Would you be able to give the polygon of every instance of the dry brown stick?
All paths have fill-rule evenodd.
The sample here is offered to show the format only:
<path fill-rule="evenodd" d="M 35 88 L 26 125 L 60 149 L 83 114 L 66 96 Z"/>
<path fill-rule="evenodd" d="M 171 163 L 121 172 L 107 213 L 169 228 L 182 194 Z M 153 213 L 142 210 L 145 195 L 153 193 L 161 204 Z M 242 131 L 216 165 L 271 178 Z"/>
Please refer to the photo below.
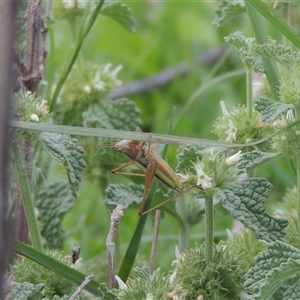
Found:
<path fill-rule="evenodd" d="M 93 274 L 86 276 L 85 279 L 77 289 L 70 297 L 69 300 L 75 300 L 80 294 L 87 284 L 92 280 L 93 280 L 94 276 Z"/>
<path fill-rule="evenodd" d="M 113 289 L 115 286 L 115 239 L 118 228 L 121 218 L 123 215 L 122 205 L 120 203 L 113 211 L 111 214 L 111 218 L 110 229 L 109 233 L 107 237 L 106 243 L 108 259 L 108 264 L 109 280 L 108 285 L 109 289 Z"/>
<path fill-rule="evenodd" d="M 35 10 L 39 4 L 40 4 L 41 0 L 36 0 L 32 5 L 24 16 L 17 24 L 15 28 L 15 32 L 17 32 L 25 23 Z"/>
<path fill-rule="evenodd" d="M 159 227 L 160 223 L 161 216 L 161 212 L 160 210 L 156 210 L 155 212 L 155 216 L 154 229 L 152 243 L 151 252 L 149 270 L 150 268 L 150 274 L 152 274 L 154 270 L 155 261 L 157 248 L 158 240 Z"/>
<path fill-rule="evenodd" d="M 124 97 L 129 97 L 138 94 L 166 85 L 179 76 L 185 76 L 189 71 L 189 65 L 183 62 L 176 66 L 165 69 L 158 73 L 145 79 L 134 81 L 126 85 L 122 86 L 110 94 L 110 99 L 115 100 Z M 221 48 L 214 50 L 210 51 L 201 55 L 198 60 L 200 64 L 209 66 L 218 60 L 225 52 L 225 48 Z"/>

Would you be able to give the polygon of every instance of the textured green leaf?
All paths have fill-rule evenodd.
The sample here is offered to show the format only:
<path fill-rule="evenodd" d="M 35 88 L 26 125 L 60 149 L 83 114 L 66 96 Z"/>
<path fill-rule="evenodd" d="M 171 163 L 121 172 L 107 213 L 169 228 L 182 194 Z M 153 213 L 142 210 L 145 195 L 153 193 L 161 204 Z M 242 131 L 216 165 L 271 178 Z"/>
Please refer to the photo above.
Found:
<path fill-rule="evenodd" d="M 223 25 L 234 17 L 246 11 L 244 4 L 242 1 L 230 0 L 223 0 L 218 6 L 216 10 L 216 16 L 213 22 L 213 24 L 219 27 Z"/>
<path fill-rule="evenodd" d="M 105 283 L 101 283 L 99 286 L 98 290 L 99 292 L 99 297 L 93 299 L 106 300 L 116 300 L 117 298 L 117 297 L 113 292 L 112 290 L 109 290 Z"/>
<path fill-rule="evenodd" d="M 30 299 L 33 300 L 37 299 L 41 299 L 42 295 L 42 290 L 44 289 L 45 285 L 42 283 L 37 284 L 37 285 L 26 282 L 19 285 L 18 285 L 14 288 L 10 297 L 9 298 L 9 299 L 14 300 L 26 300 Z"/>
<path fill-rule="evenodd" d="M 298 279 L 291 287 L 287 289 L 285 293 L 284 292 L 283 300 L 296 300 L 300 299 L 300 279 Z M 298 268 L 298 274 L 300 273 Z"/>
<path fill-rule="evenodd" d="M 111 18 L 117 22 L 127 30 L 131 32 L 134 32 L 134 27 L 135 23 L 133 18 L 131 9 L 125 4 L 118 1 L 115 2 L 109 1 L 104 6 L 102 10 L 101 9 L 101 14 L 105 15 Z"/>
<path fill-rule="evenodd" d="M 230 35 L 224 38 L 225 42 L 229 43 L 237 47 L 238 53 L 240 56 L 242 61 L 248 66 L 253 66 L 255 65 L 257 60 L 256 57 L 257 56 L 254 50 L 254 46 L 256 45 L 255 39 L 253 38 L 246 38 L 243 34 L 243 33 L 238 31 Z"/>
<path fill-rule="evenodd" d="M 268 215 L 265 211 L 264 204 L 268 197 L 272 186 L 265 178 L 251 178 L 243 181 L 231 184 L 223 191 L 225 196 L 222 200 L 223 205 L 230 213 L 234 218 L 242 222 L 247 227 L 253 230 L 258 238 L 270 242 L 283 239 L 285 235 L 284 228 L 288 225 L 288 221 L 283 218 L 274 218 Z"/>
<path fill-rule="evenodd" d="M 69 183 L 70 183 L 73 196 L 76 198 L 79 188 L 79 184 L 81 181 L 81 177 L 80 172 L 83 171 L 86 165 L 83 159 L 84 152 L 83 148 L 77 145 L 77 140 L 72 138 L 66 134 L 61 134 L 46 132 L 40 133 L 40 138 L 46 150 L 52 158 L 65 166 L 68 176 Z"/>
<path fill-rule="evenodd" d="M 245 283 L 245 288 L 250 292 L 255 294 L 255 299 L 269 299 L 280 286 L 291 277 L 300 274 L 300 250 L 279 240 L 268 245 L 268 251 L 259 253 L 255 259 L 256 263 L 255 266 L 250 269 L 247 274 L 247 279 Z M 300 299 L 298 298 L 288 298 L 293 292 L 298 293 L 299 289 L 299 283 L 297 280 L 292 286 L 285 291 L 283 299 L 287 300 L 290 299 Z"/>
<path fill-rule="evenodd" d="M 274 60 L 278 62 L 284 66 L 289 68 L 293 68 L 295 65 L 299 63 L 300 56 L 300 52 L 296 52 L 289 48 L 281 44 L 275 44 L 274 42 L 270 44 L 264 44 L 256 45 L 255 48 L 256 53 Z"/>
<path fill-rule="evenodd" d="M 247 171 L 247 172 L 268 162 L 272 159 L 275 158 L 281 154 L 279 153 L 270 153 L 262 152 L 257 150 L 253 150 L 255 151 L 244 153 L 242 154 L 239 160 L 237 167 L 238 169 Z"/>
<path fill-rule="evenodd" d="M 68 182 L 54 182 L 47 187 L 47 189 L 40 191 L 38 194 L 36 202 L 36 206 L 39 211 L 39 218 L 41 233 L 46 240 L 49 247 L 54 248 L 61 248 L 63 245 L 64 237 L 64 233 L 61 225 L 63 218 L 68 211 L 73 207 L 75 203 L 75 199 L 72 194 Z"/>
<path fill-rule="evenodd" d="M 176 168 L 176 172 L 181 173 L 179 172 L 185 173 L 189 168 L 193 167 L 193 163 L 197 163 L 197 160 L 201 160 L 203 155 L 207 153 L 211 150 L 207 147 L 201 146 L 181 146 L 177 149 L 177 153 L 176 153 L 178 164 Z"/>
<path fill-rule="evenodd" d="M 94 127 L 112 129 L 117 129 L 121 130 L 134 131 L 136 127 L 141 125 L 140 114 L 140 110 L 136 106 L 134 102 L 128 99 L 120 99 L 115 101 L 107 100 L 103 100 L 97 103 L 89 105 L 88 109 L 83 113 L 83 117 L 84 123 L 89 125 L 90 127 Z"/>
<path fill-rule="evenodd" d="M 255 110 L 256 110 L 262 114 L 263 120 L 264 122 L 271 123 L 278 119 L 283 115 L 287 113 L 287 111 L 294 108 L 294 104 L 286 104 L 278 102 L 276 102 L 270 99 L 263 97 L 259 97 L 261 98 L 256 99 L 254 103 L 254 106 Z"/>
<path fill-rule="evenodd" d="M 123 208 L 124 209 L 133 208 L 137 208 L 141 202 L 144 189 L 144 185 L 140 185 L 131 183 L 127 185 L 121 184 L 109 184 L 105 192 L 105 199 L 104 201 L 106 205 L 113 206 L 117 206 L 118 204 L 122 204 Z"/>

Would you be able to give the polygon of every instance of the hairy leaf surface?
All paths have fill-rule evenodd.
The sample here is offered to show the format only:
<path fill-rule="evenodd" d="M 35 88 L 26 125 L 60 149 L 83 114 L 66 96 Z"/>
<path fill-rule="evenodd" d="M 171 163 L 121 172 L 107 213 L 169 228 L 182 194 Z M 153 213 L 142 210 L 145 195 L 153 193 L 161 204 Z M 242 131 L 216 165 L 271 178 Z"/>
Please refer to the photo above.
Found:
<path fill-rule="evenodd" d="M 259 253 L 255 259 L 256 263 L 255 266 L 250 269 L 247 274 L 247 278 L 245 285 L 246 289 L 255 294 L 255 299 L 260 300 L 265 299 L 269 299 L 282 284 L 294 276 L 300 274 L 300 250 L 290 245 L 280 241 L 272 242 L 268 247 L 268 251 Z M 294 299 L 299 299 L 299 280 L 296 280 L 284 293 L 283 300 Z"/>
<path fill-rule="evenodd" d="M 77 145 L 77 139 L 72 139 L 69 135 L 65 134 L 52 133 L 48 132 L 44 132 L 40 134 L 40 139 L 42 142 L 46 151 L 49 153 L 52 158 L 65 166 L 67 172 L 68 178 L 73 196 L 76 198 L 78 193 L 79 188 L 79 184 L 81 181 L 81 177 L 80 172 L 85 169 L 86 165 L 83 159 L 84 152 L 83 148 Z"/>
<path fill-rule="evenodd" d="M 285 235 L 285 231 L 284 229 L 288 224 L 288 220 L 281 218 L 274 218 L 268 215 L 265 211 L 264 204 L 268 197 L 272 186 L 265 178 L 251 178 L 246 180 L 229 185 L 226 190 L 223 191 L 225 196 L 222 200 L 223 205 L 230 213 L 233 217 L 243 223 L 247 227 L 253 230 L 258 238 L 270 242 L 283 239 Z"/>
<path fill-rule="evenodd" d="M 263 120 L 264 122 L 271 123 L 275 121 L 280 118 L 287 113 L 287 111 L 294 108 L 294 104 L 285 104 L 280 102 L 276 102 L 270 99 L 263 97 L 259 97 L 261 98 L 256 99 L 254 103 L 255 110 L 256 110 L 262 114 Z"/>
<path fill-rule="evenodd" d="M 64 236 L 64 232 L 61 225 L 63 218 L 68 211 L 74 206 L 75 202 L 75 198 L 72 194 L 68 182 L 61 182 L 55 182 L 49 185 L 47 189 L 41 190 L 38 194 L 36 202 L 36 206 L 39 211 L 39 218 L 42 236 L 46 239 L 48 245 L 52 248 L 60 248 L 63 246 Z"/>

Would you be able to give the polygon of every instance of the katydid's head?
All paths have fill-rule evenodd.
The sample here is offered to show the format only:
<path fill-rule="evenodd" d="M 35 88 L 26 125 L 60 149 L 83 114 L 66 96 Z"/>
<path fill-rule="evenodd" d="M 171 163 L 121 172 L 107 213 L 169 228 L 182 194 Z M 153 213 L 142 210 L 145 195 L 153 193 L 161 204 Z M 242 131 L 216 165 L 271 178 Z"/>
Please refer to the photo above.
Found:
<path fill-rule="evenodd" d="M 133 140 L 124 139 L 116 143 L 114 147 L 121 153 L 122 153 L 128 156 L 132 159 L 136 159 L 136 158 L 141 156 L 142 151 L 144 142 Z"/>

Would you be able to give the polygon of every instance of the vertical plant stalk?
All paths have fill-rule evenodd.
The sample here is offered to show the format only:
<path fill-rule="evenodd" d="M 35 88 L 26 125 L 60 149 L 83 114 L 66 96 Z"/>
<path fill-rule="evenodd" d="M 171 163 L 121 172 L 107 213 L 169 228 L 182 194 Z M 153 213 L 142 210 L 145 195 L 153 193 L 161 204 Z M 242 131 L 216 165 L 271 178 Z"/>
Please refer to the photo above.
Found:
<path fill-rule="evenodd" d="M 245 4 L 253 30 L 256 40 L 258 44 L 270 43 L 268 37 L 264 22 L 259 12 L 254 7 L 255 0 L 246 0 Z M 263 56 L 262 59 L 270 89 L 275 100 L 279 100 L 278 88 L 280 85 L 280 77 L 279 72 L 277 66 L 275 62 Z"/>
<path fill-rule="evenodd" d="M 152 242 L 151 253 L 149 269 L 151 274 L 153 273 L 155 265 L 155 261 L 157 248 L 158 240 L 159 229 L 161 216 L 161 212 L 160 210 L 156 210 L 155 212 L 155 216 L 154 229 Z"/>
<path fill-rule="evenodd" d="M 210 198 L 205 200 L 205 258 L 207 263 L 209 263 L 212 261 L 213 253 L 213 237 L 214 237 L 213 233 L 214 229 L 213 210 L 213 202 L 212 198 Z"/>
<path fill-rule="evenodd" d="M 123 215 L 122 205 L 120 203 L 113 211 L 111 214 L 111 218 L 110 229 L 109 233 L 107 237 L 106 243 L 108 259 L 108 263 L 109 279 L 108 286 L 111 290 L 115 287 L 115 240 L 117 232 L 121 219 Z"/>
<path fill-rule="evenodd" d="M 35 214 L 33 202 L 31 195 L 31 191 L 29 183 L 27 171 L 25 162 L 24 158 L 24 154 L 19 145 L 15 142 L 13 146 L 14 153 L 14 157 L 18 172 L 17 173 L 19 186 L 22 198 L 22 200 L 26 217 L 29 231 L 33 248 L 34 248 L 42 252 L 43 250 L 40 233 L 39 231 L 38 224 Z"/>
<path fill-rule="evenodd" d="M 69 61 L 67 63 L 62 72 L 62 74 L 58 82 L 52 98 L 51 100 L 50 109 L 52 111 L 56 103 L 58 97 L 63 86 L 63 85 L 67 78 L 76 60 L 81 48 L 85 38 L 88 34 L 98 16 L 99 12 L 100 12 L 105 1 L 104 0 L 100 0 L 93 13 L 85 28 L 82 31 L 80 30 L 81 33 L 74 48 L 74 50 L 70 57 Z"/>
<path fill-rule="evenodd" d="M 181 197 L 176 200 L 176 211 L 181 213 L 180 214 L 180 218 L 177 217 L 179 216 L 174 216 L 178 223 L 179 227 L 179 239 L 178 248 L 181 253 L 182 253 L 187 249 L 189 248 L 190 234 L 190 225 L 188 221 L 187 221 L 185 217 L 187 214 L 187 204 L 182 197 Z"/>
<path fill-rule="evenodd" d="M 297 182 L 297 219 L 299 227 L 300 227 L 300 154 L 298 154 L 298 156 L 296 160 L 296 166 Z"/>
<path fill-rule="evenodd" d="M 253 76 L 252 72 L 252 68 L 251 66 L 247 66 L 246 69 L 246 95 L 247 103 L 248 117 L 251 118 L 253 114 L 253 80 L 252 76 Z"/>

